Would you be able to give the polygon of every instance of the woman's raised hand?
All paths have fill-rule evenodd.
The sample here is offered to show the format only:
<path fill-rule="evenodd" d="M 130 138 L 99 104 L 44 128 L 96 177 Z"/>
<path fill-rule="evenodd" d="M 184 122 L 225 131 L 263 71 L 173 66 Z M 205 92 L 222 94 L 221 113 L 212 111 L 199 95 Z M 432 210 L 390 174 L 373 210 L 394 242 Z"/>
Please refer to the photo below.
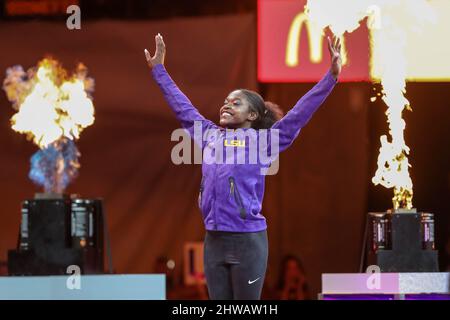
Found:
<path fill-rule="evenodd" d="M 152 57 L 147 49 L 144 50 L 147 62 L 150 68 L 153 68 L 155 65 L 160 64 L 164 64 L 166 49 L 163 39 L 163 37 L 158 33 L 155 37 L 155 41 L 156 47 L 154 56 Z"/>
<path fill-rule="evenodd" d="M 334 77 L 337 79 L 340 73 L 342 68 L 341 49 L 341 45 L 340 40 L 338 37 L 334 36 L 333 37 L 332 41 L 328 36 L 328 47 L 331 59 L 331 71 Z"/>

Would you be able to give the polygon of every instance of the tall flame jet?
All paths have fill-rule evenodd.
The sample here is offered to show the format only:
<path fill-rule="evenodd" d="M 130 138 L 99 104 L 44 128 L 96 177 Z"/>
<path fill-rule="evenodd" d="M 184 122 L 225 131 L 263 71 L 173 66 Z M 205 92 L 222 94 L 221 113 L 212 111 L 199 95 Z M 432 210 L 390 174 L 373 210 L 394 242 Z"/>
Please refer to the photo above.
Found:
<path fill-rule="evenodd" d="M 382 98 L 387 106 L 386 116 L 389 127 L 390 140 L 386 135 L 380 137 L 381 145 L 378 160 L 378 167 L 372 180 L 375 185 L 379 184 L 394 191 L 393 204 L 393 209 L 412 209 L 413 185 L 409 173 L 408 155 L 410 151 L 404 140 L 404 131 L 406 124 L 402 117 L 403 109 L 412 110 L 405 96 L 406 74 L 407 63 L 405 47 L 408 32 L 420 32 L 423 26 L 436 20 L 436 15 L 429 3 L 425 0 L 308 0 L 305 10 L 308 14 L 308 18 L 321 28 L 329 27 L 336 35 L 341 36 L 346 32 L 350 33 L 359 27 L 361 21 L 367 17 L 371 38 L 372 55 L 371 68 L 379 78 L 382 86 Z"/>

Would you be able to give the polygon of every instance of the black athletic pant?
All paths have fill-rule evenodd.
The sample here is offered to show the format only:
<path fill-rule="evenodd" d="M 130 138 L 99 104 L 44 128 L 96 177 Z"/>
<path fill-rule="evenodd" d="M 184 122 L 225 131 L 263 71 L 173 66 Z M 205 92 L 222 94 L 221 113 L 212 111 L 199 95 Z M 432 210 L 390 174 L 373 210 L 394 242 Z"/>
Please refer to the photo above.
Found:
<path fill-rule="evenodd" d="M 267 231 L 263 231 L 247 233 L 241 232 L 207 231 L 205 236 L 204 247 L 204 263 L 206 280 L 210 299 L 215 300 L 259 300 L 264 282 L 267 264 L 268 250 Z"/>

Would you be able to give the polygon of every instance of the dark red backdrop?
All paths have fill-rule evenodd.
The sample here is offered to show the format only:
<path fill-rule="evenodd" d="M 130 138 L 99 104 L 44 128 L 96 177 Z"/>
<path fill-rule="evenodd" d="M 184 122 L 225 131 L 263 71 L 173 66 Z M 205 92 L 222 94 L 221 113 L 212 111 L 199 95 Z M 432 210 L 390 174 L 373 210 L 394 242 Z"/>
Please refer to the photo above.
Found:
<path fill-rule="evenodd" d="M 251 15 L 177 19 L 147 22 L 101 21 L 83 23 L 80 31 L 68 31 L 62 22 L 13 22 L 0 24 L 1 54 L 0 71 L 16 63 L 28 68 L 48 53 L 62 61 L 67 69 L 73 67 L 77 61 L 85 62 L 96 81 L 95 101 L 96 123 L 83 132 L 78 146 L 82 154 L 80 175 L 68 191 L 86 197 L 104 197 L 112 242 L 113 259 L 116 273 L 151 273 L 156 257 L 164 253 L 175 260 L 180 278 L 183 242 L 203 240 L 204 230 L 196 203 L 200 177 L 200 165 L 173 165 L 170 159 L 170 150 L 177 143 L 169 141 L 171 132 L 179 126 L 151 77 L 144 58 L 143 48 L 154 49 L 154 34 L 162 32 L 167 46 L 167 68 L 174 79 L 205 116 L 216 122 L 219 107 L 228 93 L 235 88 L 260 89 L 267 99 L 278 103 L 287 111 L 313 84 L 258 85 L 256 81 L 256 19 Z M 369 131 L 369 109 L 377 107 L 368 102 L 372 93 L 371 84 L 357 83 L 338 86 L 289 150 L 282 154 L 279 173 L 268 178 L 263 213 L 268 217 L 270 249 L 268 284 L 275 284 L 280 259 L 284 254 L 293 253 L 302 257 L 314 293 L 320 292 L 320 274 L 326 272 L 357 272 L 364 216 L 367 212 L 368 186 L 372 174 L 369 169 L 371 150 Z M 2 201 L 0 212 L 0 260 L 5 260 L 7 250 L 15 247 L 20 218 L 20 203 L 38 190 L 27 177 L 30 157 L 37 148 L 9 128 L 9 118 L 14 113 L 4 94 L 0 94 L 0 192 Z"/>

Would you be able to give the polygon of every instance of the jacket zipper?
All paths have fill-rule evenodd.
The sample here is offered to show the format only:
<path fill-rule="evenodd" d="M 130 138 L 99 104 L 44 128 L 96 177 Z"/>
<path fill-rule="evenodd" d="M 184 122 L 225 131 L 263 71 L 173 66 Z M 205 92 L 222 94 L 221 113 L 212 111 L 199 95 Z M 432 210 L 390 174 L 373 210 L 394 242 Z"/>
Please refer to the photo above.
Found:
<path fill-rule="evenodd" d="M 204 178 L 202 177 L 200 186 L 199 195 L 199 201 L 198 201 L 199 203 L 198 204 L 200 209 L 203 209 L 201 208 L 202 198 L 202 194 L 204 187 Z"/>
<path fill-rule="evenodd" d="M 229 177 L 230 189 L 230 194 L 233 194 L 235 201 L 238 206 L 241 218 L 244 219 L 245 219 L 247 214 L 243 204 L 243 202 L 236 184 L 235 181 L 234 177 Z"/>

